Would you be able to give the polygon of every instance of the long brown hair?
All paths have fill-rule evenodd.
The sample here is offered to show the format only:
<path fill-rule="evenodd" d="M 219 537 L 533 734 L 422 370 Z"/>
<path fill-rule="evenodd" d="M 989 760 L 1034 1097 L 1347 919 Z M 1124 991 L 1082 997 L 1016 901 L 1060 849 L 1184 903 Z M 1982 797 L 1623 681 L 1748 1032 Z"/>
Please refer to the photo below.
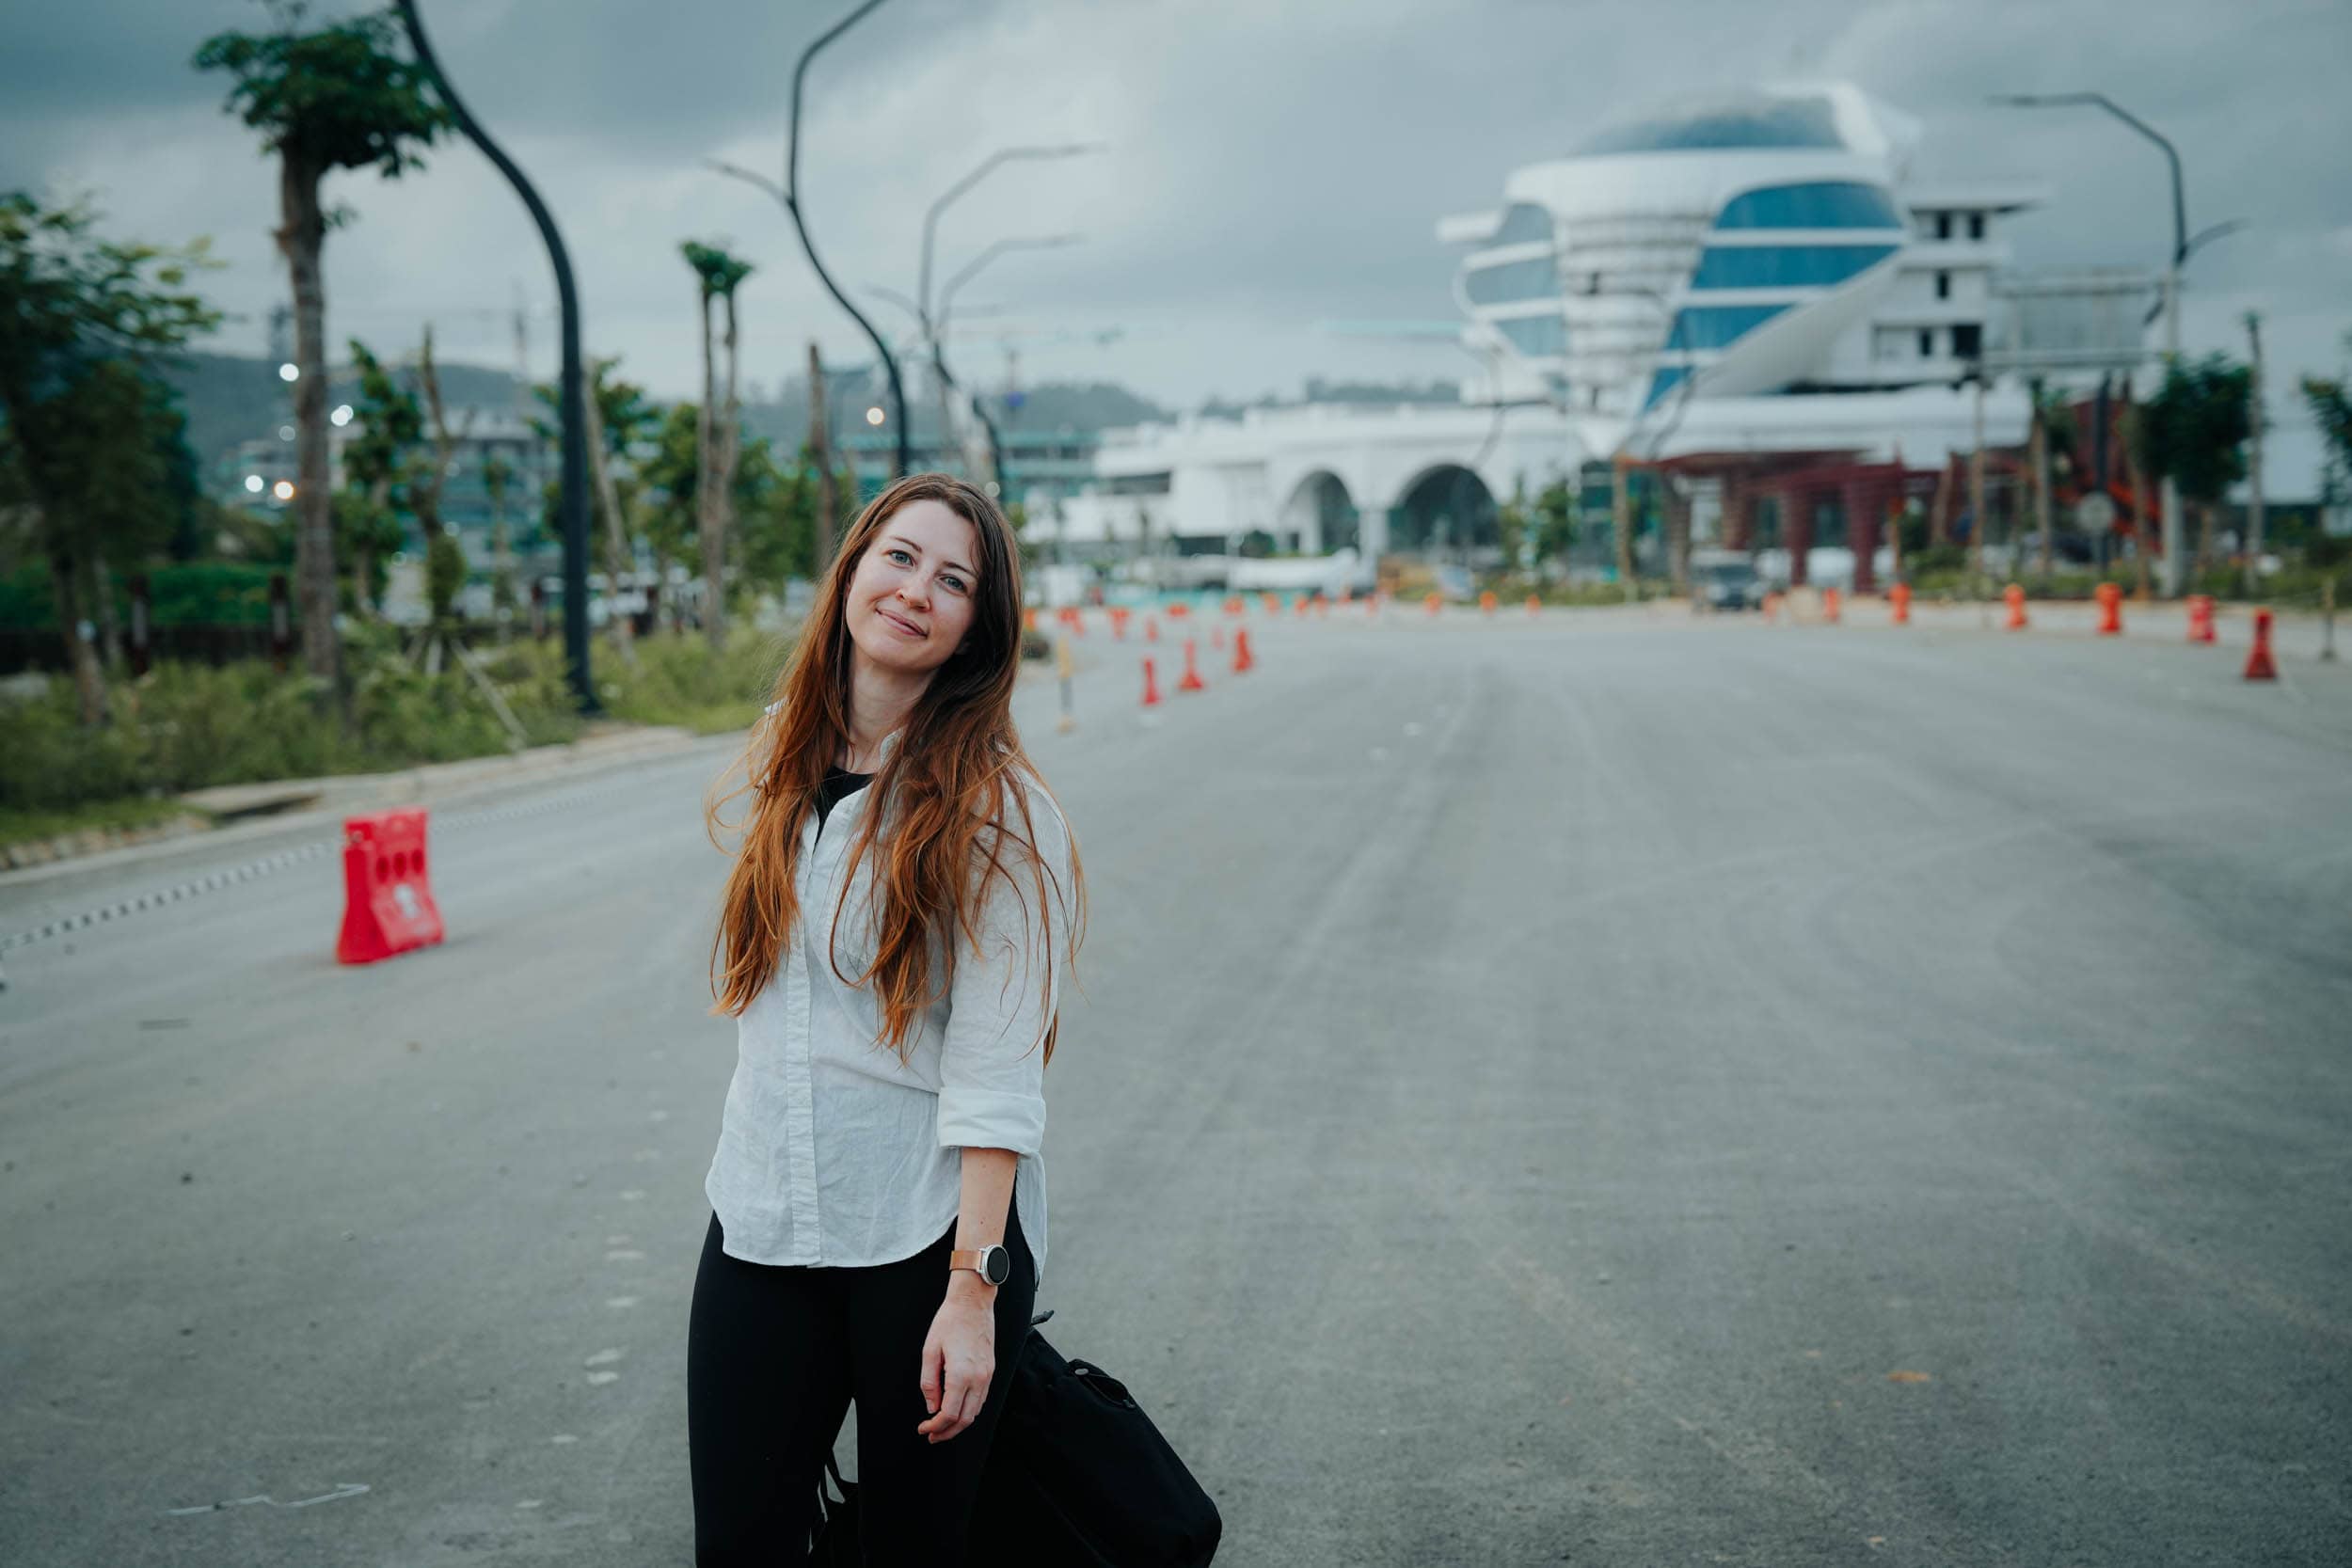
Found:
<path fill-rule="evenodd" d="M 776 974 L 783 946 L 802 915 L 794 887 L 801 832 L 830 765 L 848 743 L 851 651 L 847 601 L 856 568 L 882 525 L 910 501 L 935 499 L 973 525 L 979 557 L 970 628 L 962 648 L 936 670 L 876 778 L 840 882 L 845 902 L 865 855 L 876 852 L 877 946 L 864 974 L 844 975 L 829 944 L 828 958 L 845 983 L 874 986 L 884 1020 L 879 1039 L 906 1059 L 914 1018 L 942 993 L 953 970 L 952 943 L 940 944 L 950 974 L 932 974 L 933 939 L 961 928 L 976 955 L 982 931 L 977 915 L 991 875 L 1001 875 L 1019 892 L 1004 854 L 1009 843 L 1028 861 L 1041 901 L 1055 872 L 1039 849 L 1027 795 L 1030 783 L 1054 799 L 1022 746 L 1009 711 L 1021 651 L 1022 593 L 1017 540 L 1003 512 L 977 486 L 942 473 L 917 473 L 894 482 L 862 510 L 824 577 L 775 687 L 773 719 L 754 730 L 744 759 L 745 783 L 707 804 L 707 827 L 720 844 L 722 807 L 749 791 L 753 800 L 734 857 L 711 955 L 713 1013 L 741 1014 Z M 1084 923 L 1085 895 L 1074 833 L 1070 835 L 1073 963 Z M 1043 1038 L 1049 1064 L 1058 1024 L 1057 1014 Z M 1046 953 L 1044 994 L 1050 996 L 1052 954 Z M 874 850 L 888 815 L 887 843 Z"/>

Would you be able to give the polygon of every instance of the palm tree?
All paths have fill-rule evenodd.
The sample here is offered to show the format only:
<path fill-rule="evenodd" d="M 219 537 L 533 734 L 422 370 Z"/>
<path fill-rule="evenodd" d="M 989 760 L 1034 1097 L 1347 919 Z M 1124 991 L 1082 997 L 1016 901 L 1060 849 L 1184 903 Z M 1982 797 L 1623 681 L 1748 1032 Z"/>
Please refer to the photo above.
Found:
<path fill-rule="evenodd" d="M 697 277 L 705 383 L 697 432 L 701 457 L 697 489 L 697 527 L 706 578 L 706 633 L 714 651 L 723 647 L 725 633 L 723 573 L 735 473 L 739 458 L 739 340 L 735 291 L 754 268 L 719 248 L 689 240 L 680 249 Z M 718 392 L 712 337 L 712 301 L 723 300 L 726 386 L 724 411 L 717 411 Z"/>
<path fill-rule="evenodd" d="M 334 628 L 337 597 L 326 435 L 326 309 L 321 259 L 328 219 L 320 202 L 320 182 L 333 169 L 374 167 L 388 179 L 422 165 L 415 150 L 453 125 L 446 108 L 427 94 L 421 68 L 393 51 L 397 26 L 389 11 L 367 13 L 306 33 L 295 31 L 307 8 L 297 0 L 278 7 L 283 27 L 269 35 L 217 34 L 204 42 L 193 59 L 198 70 L 224 70 L 235 79 L 225 106 L 262 134 L 264 149 L 279 159 L 280 224 L 275 238 L 288 263 L 294 300 L 297 565 L 305 665 L 313 675 L 331 681 L 339 677 L 339 649 Z"/>

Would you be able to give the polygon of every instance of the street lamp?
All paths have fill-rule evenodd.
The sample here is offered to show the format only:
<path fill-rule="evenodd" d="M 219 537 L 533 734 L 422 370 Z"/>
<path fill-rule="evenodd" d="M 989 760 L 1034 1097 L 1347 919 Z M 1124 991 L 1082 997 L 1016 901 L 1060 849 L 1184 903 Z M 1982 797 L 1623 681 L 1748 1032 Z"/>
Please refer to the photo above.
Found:
<path fill-rule="evenodd" d="M 549 211 L 516 165 L 480 127 L 450 85 L 430 47 L 413 0 L 395 0 L 414 53 L 462 132 L 487 156 L 521 197 L 548 251 L 559 294 L 562 346 L 559 400 L 561 467 L 557 508 L 563 547 L 564 615 L 567 673 L 576 705 L 581 714 L 594 717 L 601 712 L 590 669 L 587 601 L 588 537 L 586 407 L 581 358 L 579 300 L 565 247 Z"/>
<path fill-rule="evenodd" d="M 956 274 L 941 290 L 937 312 L 929 325 L 933 369 L 942 385 L 944 412 L 947 391 L 961 391 L 948 370 L 944 356 L 944 342 L 951 317 L 953 298 L 960 289 L 1001 255 L 1016 250 L 1057 248 L 1079 243 L 1081 235 L 1064 234 L 1052 236 L 1009 238 L 994 242 Z M 990 479 L 1001 482 L 1004 477 L 1001 439 L 994 421 L 975 397 L 970 404 L 987 436 Z"/>
<path fill-rule="evenodd" d="M 879 332 L 840 290 L 822 264 L 808 235 L 798 195 L 798 136 L 803 82 L 808 66 L 818 52 L 879 6 L 882 0 L 865 0 L 851 13 L 818 37 L 803 53 L 794 70 L 790 104 L 785 180 L 781 185 L 759 175 L 719 160 L 707 160 L 707 166 L 763 189 L 782 204 L 792 221 L 807 260 L 828 293 L 868 337 L 884 367 L 897 417 L 894 478 L 904 476 L 913 466 L 903 386 L 898 364 Z"/>
<path fill-rule="evenodd" d="M 928 331 L 931 303 L 930 285 L 936 227 L 943 211 L 979 182 L 989 173 L 1001 165 L 1011 161 L 1057 159 L 1088 154 L 1104 150 L 1101 143 L 1075 143 L 1070 144 L 1021 146 L 998 150 L 936 198 L 927 212 L 924 226 L 917 294 L 918 312 Z"/>
<path fill-rule="evenodd" d="M 2061 93 L 1993 95 L 1991 102 L 2005 105 L 2043 107 L 2089 104 L 2101 108 L 2156 144 L 2166 156 L 2169 170 L 2175 244 L 2164 276 L 2163 305 L 2166 323 L 2165 356 L 2169 368 L 2180 354 L 2180 272 L 2193 246 L 2186 229 L 2182 162 L 2171 140 L 2099 91 L 2073 91 Z M 2183 529 L 2177 483 L 2169 471 L 2163 476 L 2161 489 L 2164 594 L 2176 597 L 2182 586 Z M 2198 243 L 2218 235 L 2211 230 L 2198 236 Z"/>

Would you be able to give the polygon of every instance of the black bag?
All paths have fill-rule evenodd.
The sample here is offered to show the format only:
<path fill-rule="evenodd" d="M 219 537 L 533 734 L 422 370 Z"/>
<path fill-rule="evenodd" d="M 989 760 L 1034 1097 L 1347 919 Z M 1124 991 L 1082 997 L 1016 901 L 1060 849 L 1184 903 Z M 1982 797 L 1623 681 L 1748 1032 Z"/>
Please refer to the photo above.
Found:
<path fill-rule="evenodd" d="M 1206 1568 L 1222 1536 L 1219 1512 L 1122 1384 L 1091 1363 L 1067 1360 L 1034 1330 L 1054 1315 L 1050 1310 L 1034 1317 L 1014 1367 L 1006 1407 L 999 1419 L 968 1533 L 973 1561 L 1021 1561 L 1027 1568 Z M 837 1502 L 819 1482 L 820 1518 L 807 1560 L 826 1568 L 861 1563 L 859 1483 L 844 1481 L 830 1452 L 824 1469 L 842 1497 Z"/>
<path fill-rule="evenodd" d="M 859 1530 L 858 1483 L 843 1480 L 833 1453 L 827 1452 L 824 1470 L 842 1496 L 837 1502 L 827 1492 L 821 1478 L 819 1481 L 819 1521 L 812 1539 L 808 1561 L 822 1568 L 863 1568 L 864 1559 Z"/>
<path fill-rule="evenodd" d="M 971 1541 L 998 1559 L 1054 1568 L 1199 1568 L 1211 1562 L 1222 1533 L 1219 1512 L 1121 1382 L 1089 1362 L 1067 1360 L 1035 1330 L 1053 1314 L 1035 1317 L 1014 1370 L 1014 1384 L 994 1437 L 971 1528 Z"/>

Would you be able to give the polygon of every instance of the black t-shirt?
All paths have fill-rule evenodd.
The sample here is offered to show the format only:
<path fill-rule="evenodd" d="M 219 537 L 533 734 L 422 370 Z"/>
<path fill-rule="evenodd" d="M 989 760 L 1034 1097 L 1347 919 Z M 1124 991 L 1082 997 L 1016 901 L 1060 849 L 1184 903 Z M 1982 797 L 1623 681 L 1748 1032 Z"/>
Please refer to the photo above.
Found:
<path fill-rule="evenodd" d="M 870 773 L 856 773 L 837 767 L 830 768 L 820 785 L 817 800 L 820 833 L 832 808 L 843 798 L 866 784 L 874 775 Z"/>

